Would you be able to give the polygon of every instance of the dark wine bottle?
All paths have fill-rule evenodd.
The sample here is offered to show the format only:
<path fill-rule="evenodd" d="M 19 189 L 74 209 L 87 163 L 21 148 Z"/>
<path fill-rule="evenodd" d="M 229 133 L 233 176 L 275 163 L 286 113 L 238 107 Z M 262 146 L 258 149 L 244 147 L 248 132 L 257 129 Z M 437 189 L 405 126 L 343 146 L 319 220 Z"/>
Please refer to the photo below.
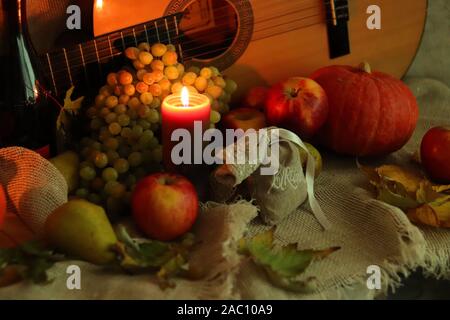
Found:
<path fill-rule="evenodd" d="M 3 13 L 6 22 L 7 56 L 2 58 L 0 77 L 1 85 L 0 98 L 0 147 L 13 146 L 21 146 L 35 151 L 48 158 L 56 152 L 55 134 L 57 107 L 51 103 L 44 88 L 45 81 L 39 68 L 39 60 L 31 42 L 28 30 L 25 0 L 2 0 Z"/>

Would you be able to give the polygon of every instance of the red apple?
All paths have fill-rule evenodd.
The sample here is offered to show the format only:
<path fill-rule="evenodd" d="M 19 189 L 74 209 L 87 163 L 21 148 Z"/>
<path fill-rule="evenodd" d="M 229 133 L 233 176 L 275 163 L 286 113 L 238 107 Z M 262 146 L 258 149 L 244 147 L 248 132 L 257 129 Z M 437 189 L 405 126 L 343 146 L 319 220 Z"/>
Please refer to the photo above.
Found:
<path fill-rule="evenodd" d="M 143 179 L 137 184 L 132 196 L 132 209 L 134 219 L 140 229 L 148 236 L 153 239 L 164 241 L 170 241 L 184 234 L 190 230 L 197 217 L 199 206 L 197 193 L 195 188 L 189 180 L 182 176 L 176 174 L 164 173 L 159 173 L 147 177 Z"/>
<path fill-rule="evenodd" d="M 265 108 L 266 118 L 269 125 L 284 127 L 293 131 L 303 138 L 313 137 L 324 124 L 328 115 L 328 100 L 325 92 L 321 86 L 312 79 L 296 77 L 277 84 L 270 89 L 267 96 Z"/>
<path fill-rule="evenodd" d="M 421 161 L 424 168 L 427 173 L 432 180 L 446 184 L 450 183 L 450 127 L 436 127 L 429 130 L 422 139 L 421 148 Z"/>
<path fill-rule="evenodd" d="M 241 129 L 245 131 L 249 129 L 253 129 L 258 130 L 266 127 L 265 115 L 261 112 L 257 110 L 249 108 L 239 108 L 231 111 L 224 116 L 222 122 L 222 126 L 227 129 Z"/>
<path fill-rule="evenodd" d="M 243 106 L 246 107 L 256 109 L 263 110 L 269 88 L 260 86 L 256 87 L 254 87 L 250 89 L 244 98 L 243 102 Z"/>

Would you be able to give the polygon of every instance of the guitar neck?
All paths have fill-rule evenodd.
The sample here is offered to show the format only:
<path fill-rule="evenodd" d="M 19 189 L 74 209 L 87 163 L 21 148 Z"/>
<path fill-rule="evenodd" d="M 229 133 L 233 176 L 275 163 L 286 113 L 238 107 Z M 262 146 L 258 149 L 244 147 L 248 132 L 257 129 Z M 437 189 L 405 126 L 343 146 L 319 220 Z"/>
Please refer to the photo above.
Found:
<path fill-rule="evenodd" d="M 87 89 L 92 89 L 92 85 L 99 84 L 101 80 L 105 78 L 109 69 L 120 59 L 125 49 L 131 46 L 137 46 L 141 42 L 153 43 L 158 42 L 176 45 L 182 59 L 182 50 L 179 44 L 182 34 L 178 27 L 182 13 L 178 13 L 154 20 L 153 20 L 97 37 L 95 39 L 66 48 L 60 49 L 54 52 L 44 54 L 40 57 L 43 70 L 51 87 L 52 93 L 56 96 L 60 96 L 72 86 L 81 86 Z"/>

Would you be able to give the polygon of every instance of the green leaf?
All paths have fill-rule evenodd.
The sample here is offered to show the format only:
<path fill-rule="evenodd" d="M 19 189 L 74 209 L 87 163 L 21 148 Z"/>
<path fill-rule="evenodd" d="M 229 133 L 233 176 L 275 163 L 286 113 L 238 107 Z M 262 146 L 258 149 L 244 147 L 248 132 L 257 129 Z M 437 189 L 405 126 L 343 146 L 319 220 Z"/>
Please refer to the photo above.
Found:
<path fill-rule="evenodd" d="M 35 283 L 45 283 L 49 281 L 47 271 L 53 266 L 55 262 L 62 260 L 62 256 L 54 254 L 54 253 L 46 248 L 40 243 L 36 241 L 31 241 L 14 248 L 0 249 L 0 273 L 9 266 L 17 266 L 22 278 L 33 281 Z"/>
<path fill-rule="evenodd" d="M 308 283 L 314 281 L 310 278 L 307 282 L 303 281 L 297 281 L 295 278 L 301 274 L 316 260 L 323 259 L 340 248 L 336 247 L 323 250 L 298 250 L 296 244 L 291 244 L 280 247 L 275 247 L 273 242 L 274 232 L 274 228 L 259 234 L 250 239 L 241 241 L 241 252 L 249 255 L 256 264 L 264 268 L 264 269 L 274 284 L 290 290 L 302 291 L 309 287 Z"/>
<path fill-rule="evenodd" d="M 137 272 L 157 270 L 157 276 L 159 283 L 162 288 L 172 287 L 174 285 L 169 279 L 179 274 L 186 269 L 187 259 L 190 250 L 194 243 L 192 234 L 188 234 L 182 238 L 180 242 L 164 242 L 146 239 L 132 239 L 124 226 L 118 226 L 118 230 L 117 234 L 119 242 L 116 246 L 116 250 L 119 255 L 120 264 L 123 269 L 132 272 Z"/>

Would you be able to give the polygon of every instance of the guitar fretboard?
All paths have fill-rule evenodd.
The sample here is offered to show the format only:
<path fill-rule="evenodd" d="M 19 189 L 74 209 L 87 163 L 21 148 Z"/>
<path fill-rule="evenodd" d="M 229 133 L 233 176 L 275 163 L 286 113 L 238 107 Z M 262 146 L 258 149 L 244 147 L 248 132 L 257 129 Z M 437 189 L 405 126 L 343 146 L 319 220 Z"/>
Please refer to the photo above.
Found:
<path fill-rule="evenodd" d="M 146 42 L 153 43 L 158 42 L 175 45 L 181 60 L 183 59 L 183 55 L 180 40 L 183 36 L 178 27 L 182 13 L 178 13 L 173 15 L 168 16 L 107 34 L 96 38 L 90 41 L 67 48 L 63 48 L 57 51 L 41 56 L 41 63 L 54 95 L 59 96 L 72 86 L 76 86 L 81 84 L 83 88 L 91 89 L 91 84 L 97 84 L 105 78 L 109 68 L 117 62 L 127 47 L 136 46 L 141 42 Z"/>

